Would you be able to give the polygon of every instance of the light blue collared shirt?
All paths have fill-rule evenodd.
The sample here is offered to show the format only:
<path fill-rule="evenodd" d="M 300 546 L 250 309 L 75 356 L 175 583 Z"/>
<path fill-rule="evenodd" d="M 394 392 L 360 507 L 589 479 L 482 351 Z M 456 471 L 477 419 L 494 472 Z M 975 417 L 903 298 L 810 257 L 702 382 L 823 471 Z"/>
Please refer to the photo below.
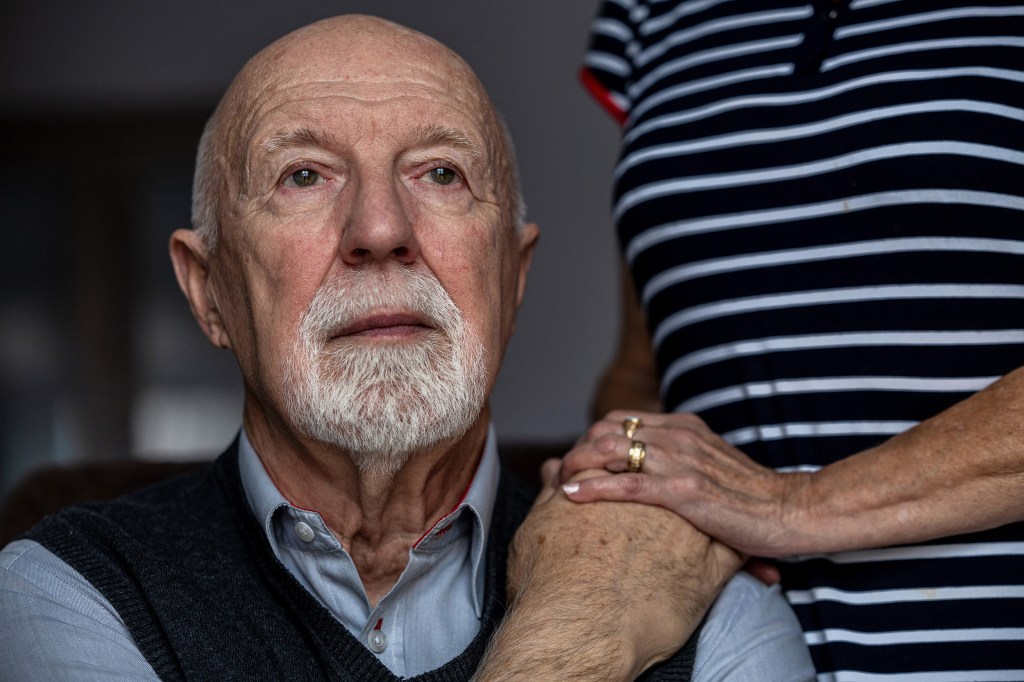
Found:
<path fill-rule="evenodd" d="M 478 631 L 483 610 L 486 542 L 498 484 L 500 466 L 493 432 L 490 428 L 480 463 L 463 499 L 409 550 L 409 562 L 393 588 L 371 608 L 352 558 L 316 512 L 290 505 L 273 483 L 243 431 L 239 442 L 239 465 L 242 482 L 252 511 L 263 527 L 274 553 L 297 580 L 396 675 L 410 677 L 439 667 L 464 651 Z"/>
<path fill-rule="evenodd" d="M 494 435 L 490 430 L 481 463 L 463 500 L 410 550 L 410 562 L 392 590 L 371 610 L 351 559 L 316 512 L 291 506 L 275 487 L 243 433 L 239 452 L 242 481 L 252 510 L 263 526 L 274 552 L 293 575 L 356 637 L 379 655 L 382 663 L 398 675 L 409 676 L 440 666 L 461 652 L 478 630 L 483 596 L 485 539 L 495 499 L 499 468 Z M 113 606 L 80 574 L 39 544 L 23 539 L 6 546 L 0 554 L 0 681 L 39 682 L 98 682 L 158 679 Z M 711 610 L 699 637 L 693 682 L 811 681 L 815 675 L 797 621 L 776 587 L 767 588 L 748 575 L 742 573 L 729 582 Z"/>

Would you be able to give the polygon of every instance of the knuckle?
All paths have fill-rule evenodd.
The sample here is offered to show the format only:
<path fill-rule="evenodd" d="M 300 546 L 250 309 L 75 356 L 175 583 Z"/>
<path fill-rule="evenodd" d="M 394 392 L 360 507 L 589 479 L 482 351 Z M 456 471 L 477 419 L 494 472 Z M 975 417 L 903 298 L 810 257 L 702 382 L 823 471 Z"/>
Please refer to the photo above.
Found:
<path fill-rule="evenodd" d="M 644 492 L 647 487 L 646 477 L 638 474 L 620 474 L 615 477 L 619 480 L 619 484 L 623 492 L 630 496 L 634 496 Z"/>
<path fill-rule="evenodd" d="M 622 449 L 622 444 L 617 434 L 607 433 L 598 438 L 595 444 L 598 451 L 605 453 L 615 453 Z"/>
<path fill-rule="evenodd" d="M 708 480 L 702 476 L 694 475 L 690 475 L 680 476 L 672 480 L 673 495 L 680 499 L 689 500 L 706 498 L 709 494 L 711 487 Z"/>
<path fill-rule="evenodd" d="M 583 438 L 580 439 L 583 441 L 596 441 L 610 432 L 608 423 L 605 421 L 596 421 L 587 430 Z"/>
<path fill-rule="evenodd" d="M 676 414 L 680 423 L 692 428 L 706 428 L 706 423 L 697 414 L 690 412 L 681 412 Z"/>
<path fill-rule="evenodd" d="M 678 428 L 673 431 L 673 441 L 678 445 L 685 449 L 692 449 L 701 443 L 700 435 L 692 428 Z"/>

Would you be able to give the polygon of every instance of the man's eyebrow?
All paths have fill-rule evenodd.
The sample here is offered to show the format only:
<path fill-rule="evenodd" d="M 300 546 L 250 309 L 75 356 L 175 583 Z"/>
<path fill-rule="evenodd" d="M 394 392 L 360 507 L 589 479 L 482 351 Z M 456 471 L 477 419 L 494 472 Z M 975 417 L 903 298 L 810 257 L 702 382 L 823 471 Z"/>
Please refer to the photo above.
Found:
<path fill-rule="evenodd" d="M 261 153 L 266 154 L 271 154 L 285 148 L 300 146 L 327 148 L 333 147 L 335 143 L 334 136 L 308 128 L 303 127 L 297 129 L 272 135 L 262 146 Z"/>
<path fill-rule="evenodd" d="M 305 127 L 300 127 L 292 130 L 276 133 L 268 138 L 263 144 L 247 150 L 242 162 L 242 187 L 248 187 L 253 172 L 263 164 L 268 157 L 281 150 L 298 147 L 313 147 L 323 149 L 332 148 L 335 143 L 335 139 L 332 135 Z"/>
<path fill-rule="evenodd" d="M 425 146 L 445 145 L 454 147 L 467 153 L 476 160 L 483 156 L 483 152 L 479 145 L 458 130 L 437 124 L 431 124 L 420 129 L 418 136 L 420 145 Z"/>

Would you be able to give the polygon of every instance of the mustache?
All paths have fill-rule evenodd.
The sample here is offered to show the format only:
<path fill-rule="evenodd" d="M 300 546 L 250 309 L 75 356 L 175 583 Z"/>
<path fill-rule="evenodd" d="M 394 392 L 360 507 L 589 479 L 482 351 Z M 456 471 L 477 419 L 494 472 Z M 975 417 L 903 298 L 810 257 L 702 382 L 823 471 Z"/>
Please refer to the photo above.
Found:
<path fill-rule="evenodd" d="M 378 269 L 350 271 L 342 277 L 335 277 L 325 282 L 314 296 L 302 320 L 301 331 L 306 338 L 326 341 L 365 317 L 383 312 L 396 312 L 420 318 L 426 325 L 444 332 L 451 331 L 460 313 L 447 292 L 433 274 L 424 267 L 382 270 Z"/>

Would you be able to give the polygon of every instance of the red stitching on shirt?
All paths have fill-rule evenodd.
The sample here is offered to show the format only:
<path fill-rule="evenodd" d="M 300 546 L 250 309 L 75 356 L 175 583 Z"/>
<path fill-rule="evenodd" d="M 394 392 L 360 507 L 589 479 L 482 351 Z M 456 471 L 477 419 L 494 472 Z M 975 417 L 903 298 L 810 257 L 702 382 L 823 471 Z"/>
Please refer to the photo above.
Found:
<path fill-rule="evenodd" d="M 479 467 L 470 482 L 466 487 L 461 497 L 451 510 L 440 518 L 413 544 L 412 549 L 414 549 L 426 538 L 435 527 L 458 510 L 465 500 L 479 470 Z M 438 537 L 448 530 L 450 525 L 438 533 Z"/>

